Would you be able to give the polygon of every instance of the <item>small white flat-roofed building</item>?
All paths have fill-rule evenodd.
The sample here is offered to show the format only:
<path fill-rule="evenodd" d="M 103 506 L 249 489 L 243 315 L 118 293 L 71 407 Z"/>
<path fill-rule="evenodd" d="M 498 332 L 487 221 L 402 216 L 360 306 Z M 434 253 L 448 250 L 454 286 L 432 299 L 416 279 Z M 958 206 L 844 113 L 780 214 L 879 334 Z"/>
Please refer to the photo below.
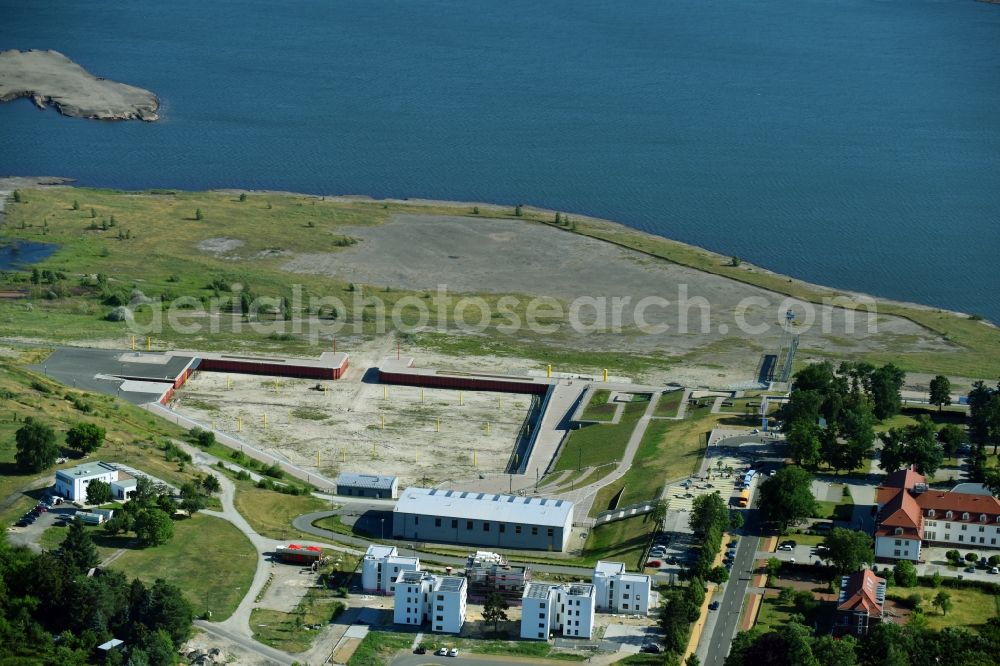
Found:
<path fill-rule="evenodd" d="M 598 611 L 619 614 L 637 614 L 644 615 L 648 613 L 651 593 L 651 580 L 649 575 L 627 572 L 623 563 L 599 561 L 595 567 L 592 579 L 596 596 L 596 607 Z"/>
<path fill-rule="evenodd" d="M 419 626 L 429 621 L 433 632 L 444 633 L 460 633 L 466 617 L 466 600 L 467 583 L 465 578 L 454 576 L 441 576 L 419 571 L 401 571 L 395 581 L 394 616 L 394 623 L 412 626 Z"/>
<path fill-rule="evenodd" d="M 596 600 L 595 585 L 586 583 L 555 584 L 545 583 L 531 583 L 526 587 L 522 601 L 522 615 L 520 635 L 522 639 L 547 640 L 551 634 L 559 633 L 565 637 L 583 638 L 590 639 L 593 634 Z"/>
<path fill-rule="evenodd" d="M 574 504 L 569 500 L 411 487 L 402 492 L 393 512 L 393 535 L 397 538 L 418 541 L 453 543 L 506 548 L 559 551 L 565 550 L 571 534 Z"/>
<path fill-rule="evenodd" d="M 115 499 L 125 501 L 131 499 L 136 490 L 137 484 L 137 480 L 131 476 L 124 472 L 119 472 L 119 478 L 111 484 L 112 492 Z"/>
<path fill-rule="evenodd" d="M 420 571 L 420 558 L 399 556 L 397 548 L 393 546 L 373 545 L 369 546 L 362 560 L 362 588 L 366 593 L 385 594 L 394 594 L 396 582 L 399 573 L 405 571 Z"/>
<path fill-rule="evenodd" d="M 396 499 L 398 495 L 398 477 L 347 472 L 341 472 L 335 480 L 336 490 L 336 495 L 384 499 Z"/>
<path fill-rule="evenodd" d="M 86 502 L 87 488 L 92 481 L 101 481 L 113 485 L 119 478 L 119 470 L 108 463 L 98 461 L 82 464 L 75 467 L 57 471 L 55 477 L 55 493 L 71 501 L 78 502 Z"/>

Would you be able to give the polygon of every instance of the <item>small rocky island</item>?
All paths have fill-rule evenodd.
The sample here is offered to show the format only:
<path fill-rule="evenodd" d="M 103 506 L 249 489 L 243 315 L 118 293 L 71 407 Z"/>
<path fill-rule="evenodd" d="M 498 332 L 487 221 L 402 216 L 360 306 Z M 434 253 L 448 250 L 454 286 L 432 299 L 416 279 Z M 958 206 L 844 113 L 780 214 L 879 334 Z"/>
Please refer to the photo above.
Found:
<path fill-rule="evenodd" d="M 41 110 L 49 103 L 63 114 L 69 116 L 105 120 L 158 120 L 159 101 L 155 94 L 142 88 L 107 80 L 93 75 L 61 53 L 54 51 L 28 50 L 30 51 L 9 50 L 0 52 L 0 103 L 28 96 Z"/>

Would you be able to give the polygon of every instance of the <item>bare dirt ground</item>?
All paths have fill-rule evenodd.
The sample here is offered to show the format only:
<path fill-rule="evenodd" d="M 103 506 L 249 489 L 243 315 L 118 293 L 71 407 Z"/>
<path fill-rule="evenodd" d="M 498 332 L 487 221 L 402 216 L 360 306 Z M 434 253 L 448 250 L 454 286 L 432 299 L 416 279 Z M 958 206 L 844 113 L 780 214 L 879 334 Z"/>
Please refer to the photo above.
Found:
<path fill-rule="evenodd" d="M 331 477 L 342 471 L 399 475 L 402 485 L 476 479 L 481 474 L 496 474 L 505 468 L 529 409 L 529 396 L 380 385 L 360 382 L 360 369 L 343 380 L 322 383 L 328 390 L 316 390 L 317 381 L 200 372 L 175 394 L 174 409 L 187 416 L 287 458 L 292 463 Z"/>
<path fill-rule="evenodd" d="M 807 328 L 808 314 L 800 302 L 741 282 L 691 269 L 594 239 L 523 221 L 423 215 L 399 215 L 383 226 L 343 229 L 361 242 L 341 252 L 296 255 L 282 266 L 288 271 L 336 276 L 352 282 L 396 289 L 436 291 L 444 284 L 450 294 L 472 293 L 509 294 L 524 298 L 550 297 L 567 304 L 579 298 L 606 299 L 610 320 L 612 298 L 630 299 L 622 311 L 621 331 L 616 332 L 570 331 L 565 325 L 553 341 L 564 343 L 569 340 L 580 348 L 682 356 L 686 364 L 709 364 L 746 375 L 752 373 L 761 352 L 779 349 L 783 338 L 784 314 L 790 307 L 797 310 L 797 329 L 802 332 L 800 349 L 806 354 L 810 349 L 843 354 L 901 348 L 917 351 L 946 351 L 953 345 L 910 321 L 898 317 L 872 314 L 861 308 L 853 314 L 853 333 L 849 324 L 850 315 L 843 308 L 830 308 L 826 314 L 814 310 L 815 322 Z M 638 330 L 634 305 L 645 297 L 660 297 L 669 302 L 651 305 L 642 315 L 648 325 L 668 324 L 667 331 L 650 335 Z M 579 319 L 585 324 L 594 323 L 593 308 L 583 302 Z M 750 327 L 768 330 L 748 333 Z"/>

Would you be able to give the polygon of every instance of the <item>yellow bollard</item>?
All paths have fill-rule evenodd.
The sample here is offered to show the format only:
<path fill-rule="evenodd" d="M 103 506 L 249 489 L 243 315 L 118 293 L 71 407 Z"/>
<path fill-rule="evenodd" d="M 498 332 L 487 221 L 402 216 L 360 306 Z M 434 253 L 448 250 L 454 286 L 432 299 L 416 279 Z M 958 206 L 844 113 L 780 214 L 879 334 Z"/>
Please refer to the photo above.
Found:
<path fill-rule="evenodd" d="M 603 371 L 603 380 L 605 383 L 608 382 L 608 369 L 605 368 Z"/>
<path fill-rule="evenodd" d="M 440 432 L 440 418 L 437 418 L 436 421 L 436 432 Z"/>
<path fill-rule="evenodd" d="M 132 334 L 131 339 L 131 347 L 134 352 L 136 349 L 136 336 Z"/>
<path fill-rule="evenodd" d="M 242 419 L 239 415 L 237 418 L 237 432 L 241 432 L 242 428 Z"/>
<path fill-rule="evenodd" d="M 424 390 L 422 387 L 420 390 L 420 401 L 423 402 L 424 402 Z"/>
<path fill-rule="evenodd" d="M 473 461 L 474 467 L 477 467 L 477 454 L 475 450 L 473 453 Z"/>
<path fill-rule="evenodd" d="M 388 399 L 388 387 L 386 386 L 384 386 L 383 399 L 386 400 Z"/>
<path fill-rule="evenodd" d="M 232 388 L 232 378 L 231 376 L 227 376 L 227 390 L 231 390 Z"/>
<path fill-rule="evenodd" d="M 317 450 L 316 455 L 316 466 L 319 467 L 320 465 L 320 452 L 321 451 Z"/>
<path fill-rule="evenodd" d="M 490 422 L 486 422 L 486 433 L 489 434 L 490 434 L 491 430 L 491 426 Z"/>
<path fill-rule="evenodd" d="M 464 405 L 464 392 L 460 390 L 459 395 L 459 402 L 460 406 Z"/>
<path fill-rule="evenodd" d="M 151 337 L 147 337 L 147 351 L 150 351 L 151 349 Z"/>
<path fill-rule="evenodd" d="M 262 424 L 265 429 L 267 428 L 267 417 L 266 413 L 262 415 Z"/>
<path fill-rule="evenodd" d="M 342 462 L 345 463 L 346 463 L 346 447 L 342 448 Z"/>
<path fill-rule="evenodd" d="M 546 376 L 547 378 L 551 378 L 552 374 L 552 368 L 551 364 L 548 364 L 547 367 L 546 372 Z"/>
<path fill-rule="evenodd" d="M 380 415 L 380 424 L 381 430 L 384 430 L 385 422 L 384 415 Z"/>

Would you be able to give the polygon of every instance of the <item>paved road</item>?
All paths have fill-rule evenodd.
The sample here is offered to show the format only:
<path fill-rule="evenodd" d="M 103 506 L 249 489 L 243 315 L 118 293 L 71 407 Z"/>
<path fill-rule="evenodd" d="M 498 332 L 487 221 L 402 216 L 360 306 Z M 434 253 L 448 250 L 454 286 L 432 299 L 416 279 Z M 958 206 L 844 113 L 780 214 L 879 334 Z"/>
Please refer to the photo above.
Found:
<path fill-rule="evenodd" d="M 744 600 L 750 585 L 751 574 L 758 545 L 759 532 L 757 510 L 745 511 L 746 522 L 738 545 L 730 580 L 726 583 L 718 610 L 708 612 L 716 614 L 716 618 L 710 618 L 711 622 L 707 622 L 699 644 L 698 652 L 704 666 L 723 666 L 738 627 Z"/>
<path fill-rule="evenodd" d="M 347 535 L 316 527 L 312 523 L 322 518 L 339 514 L 343 510 L 334 510 L 305 514 L 295 518 L 292 524 L 295 529 L 332 541 L 364 550 L 374 542 L 369 539 Z M 467 559 L 460 557 L 456 557 L 417 551 L 397 545 L 398 550 L 400 555 L 418 557 L 422 560 L 450 566 L 464 567 Z M 564 574 L 577 575 L 589 580 L 593 573 L 593 567 L 585 567 L 524 563 L 536 571 Z M 509 563 L 517 565 L 516 558 L 512 558 Z"/>

